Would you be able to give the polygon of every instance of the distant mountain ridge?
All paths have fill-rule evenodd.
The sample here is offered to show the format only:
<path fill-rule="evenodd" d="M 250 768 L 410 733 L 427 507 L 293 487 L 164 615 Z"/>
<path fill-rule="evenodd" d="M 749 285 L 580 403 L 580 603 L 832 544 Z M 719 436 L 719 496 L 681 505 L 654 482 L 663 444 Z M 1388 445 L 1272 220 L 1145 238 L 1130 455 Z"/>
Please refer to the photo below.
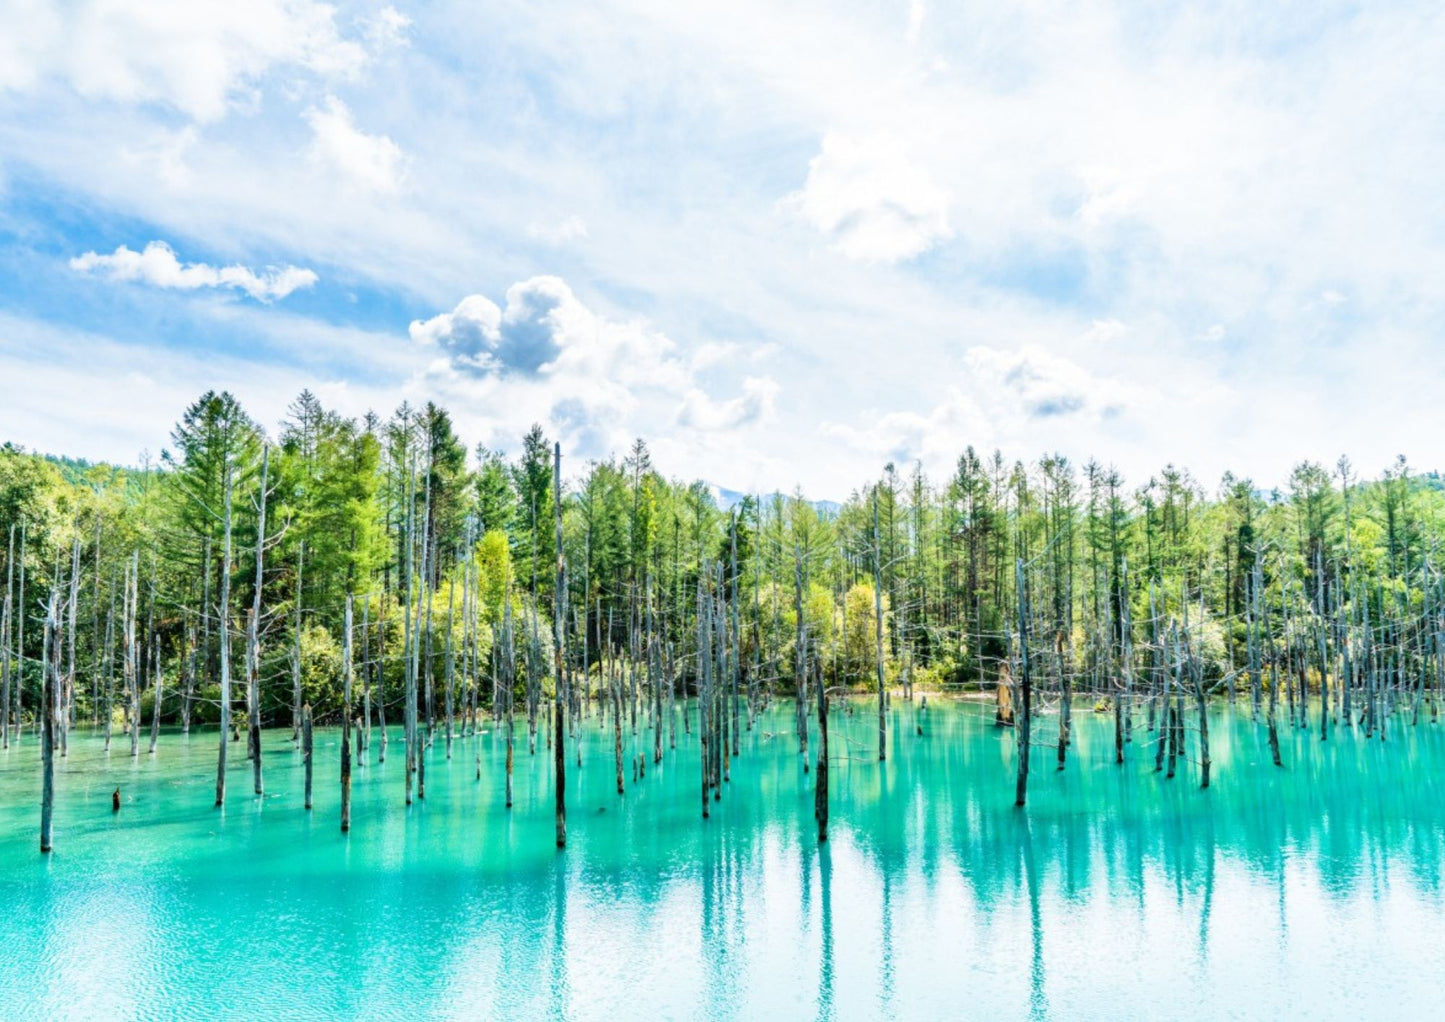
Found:
<path fill-rule="evenodd" d="M 766 494 L 757 495 L 734 490 L 709 483 L 708 489 L 719 508 L 725 511 L 730 511 L 748 497 L 757 496 L 764 501 L 770 502 L 779 496 L 785 501 L 791 499 L 789 495 L 776 491 Z M 820 516 L 832 517 L 837 515 L 843 505 L 839 501 L 825 500 L 809 500 L 808 502 Z"/>

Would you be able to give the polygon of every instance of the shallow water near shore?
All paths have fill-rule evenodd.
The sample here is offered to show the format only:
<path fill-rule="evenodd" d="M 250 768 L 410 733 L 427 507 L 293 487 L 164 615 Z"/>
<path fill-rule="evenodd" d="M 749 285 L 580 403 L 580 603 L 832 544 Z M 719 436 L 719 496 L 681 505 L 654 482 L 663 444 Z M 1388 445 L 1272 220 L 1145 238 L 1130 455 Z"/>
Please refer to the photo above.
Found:
<path fill-rule="evenodd" d="M 503 808 L 504 735 L 489 723 L 481 736 L 454 739 L 450 761 L 439 733 L 427 762 L 427 798 L 407 808 L 399 731 L 378 764 L 378 733 L 355 770 L 352 833 L 339 833 L 338 730 L 317 731 L 315 809 L 302 809 L 302 763 L 286 728 L 264 737 L 265 798 L 254 797 L 243 742 L 231 744 L 226 808 L 213 808 L 216 731 L 164 732 L 156 756 L 76 730 L 58 767 L 55 853 L 38 854 L 39 744 L 29 731 L 0 760 L 0 1014 L 13 1019 L 410 1018 L 1295 1018 L 1434 1017 L 1445 978 L 1445 726 L 1393 719 L 1384 742 L 1351 730 L 1281 731 L 1285 769 L 1272 767 L 1263 729 L 1243 709 L 1213 709 L 1213 787 L 1201 791 L 1193 762 L 1171 781 L 1154 772 L 1150 734 L 1140 725 L 1123 766 L 1113 764 L 1112 717 L 1078 710 L 1067 769 L 1056 771 L 1053 750 L 1036 748 L 1028 808 L 1013 808 L 1013 741 L 978 703 L 894 704 L 888 761 L 877 763 L 875 708 L 861 699 L 833 711 L 832 826 L 827 844 L 816 844 L 811 776 L 802 773 L 789 703 L 776 705 L 743 740 L 722 800 L 701 820 L 697 747 L 678 725 L 677 748 L 653 765 L 651 733 L 625 736 L 628 751 L 648 752 L 647 776 L 616 795 L 611 732 L 590 718 L 581 730 L 582 768 L 568 742 L 568 848 L 553 847 L 551 757 L 541 737 L 534 757 L 519 721 L 515 808 Z M 119 785 L 125 805 L 112 814 L 110 793 Z"/>

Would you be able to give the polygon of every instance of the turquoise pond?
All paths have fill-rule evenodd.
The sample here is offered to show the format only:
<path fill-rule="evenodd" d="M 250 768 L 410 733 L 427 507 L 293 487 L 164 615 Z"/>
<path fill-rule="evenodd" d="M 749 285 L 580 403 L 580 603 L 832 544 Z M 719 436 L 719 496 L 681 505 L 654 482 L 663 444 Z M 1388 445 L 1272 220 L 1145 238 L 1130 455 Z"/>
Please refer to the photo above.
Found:
<path fill-rule="evenodd" d="M 1213 721 L 1214 787 L 1202 792 L 1191 764 L 1173 782 L 1156 773 L 1142 727 L 1123 767 L 1112 764 L 1112 719 L 1080 711 L 1067 770 L 1040 749 L 1027 810 L 1012 807 L 1013 743 L 979 703 L 936 704 L 925 713 L 899 700 L 890 718 L 890 759 L 878 764 L 872 704 L 833 710 L 832 837 L 820 848 L 787 704 L 775 706 L 749 735 L 711 820 L 700 819 L 697 746 L 679 731 L 677 748 L 618 798 L 609 732 L 585 723 L 580 770 L 569 745 L 569 847 L 553 847 L 551 759 L 543 745 L 531 756 L 519 726 L 515 808 L 502 805 L 503 740 L 497 729 L 456 742 L 449 762 L 439 737 L 429 759 L 426 801 L 406 807 L 400 736 L 379 765 L 376 739 L 356 771 L 353 832 L 338 832 L 337 731 L 318 732 L 315 810 L 302 809 L 300 760 L 285 729 L 264 736 L 267 796 L 253 797 L 243 742 L 231 745 L 228 804 L 213 808 L 216 732 L 164 733 L 155 757 L 77 731 L 59 768 L 55 853 L 38 854 L 39 744 L 31 731 L 0 757 L 0 1015 L 7 1019 L 538 1018 L 598 1019 L 985 1018 L 1137 1019 L 1436 1018 L 1445 984 L 1445 725 L 1392 721 L 1385 742 L 1351 731 L 1282 733 L 1286 769 L 1271 766 L 1263 730 L 1243 712 L 1217 707 Z M 112 815 L 111 791 L 120 786 L 125 806 Z M 637 735 L 627 749 L 651 749 L 651 736 Z"/>

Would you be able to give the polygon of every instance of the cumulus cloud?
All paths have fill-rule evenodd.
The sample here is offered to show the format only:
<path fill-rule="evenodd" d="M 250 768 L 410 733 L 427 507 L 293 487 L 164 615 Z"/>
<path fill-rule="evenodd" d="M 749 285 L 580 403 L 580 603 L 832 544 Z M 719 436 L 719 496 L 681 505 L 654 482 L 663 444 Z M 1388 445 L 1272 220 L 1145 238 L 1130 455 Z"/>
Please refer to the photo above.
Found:
<path fill-rule="evenodd" d="M 140 282 L 167 289 L 192 290 L 204 288 L 230 288 L 242 291 L 258 301 L 269 302 L 283 298 L 295 291 L 313 286 L 319 278 L 313 270 L 293 266 L 269 267 L 259 272 L 238 264 L 217 267 L 204 263 L 181 263 L 172 248 L 163 241 L 152 241 L 139 253 L 122 244 L 111 255 L 89 251 L 70 260 L 68 265 L 74 270 L 86 273 L 99 273 L 114 281 Z"/>
<path fill-rule="evenodd" d="M 767 377 L 746 377 L 743 382 L 741 395 L 719 402 L 697 388 L 688 391 L 678 415 L 678 425 L 705 430 L 723 430 L 734 429 L 757 422 L 771 415 L 774 401 L 779 389 L 777 382 Z"/>
<path fill-rule="evenodd" d="M 350 109 L 335 96 L 328 96 L 322 106 L 309 108 L 303 115 L 312 129 L 313 137 L 310 152 L 313 162 L 329 169 L 354 186 L 377 193 L 390 193 L 399 190 L 406 171 L 406 158 L 400 147 L 388 136 L 368 134 L 357 128 Z"/>
<path fill-rule="evenodd" d="M 952 235 L 948 217 L 950 197 L 918 163 L 910 160 L 897 139 L 884 136 L 857 137 L 831 132 L 824 137 L 820 153 L 811 160 L 803 189 L 785 200 L 805 220 L 828 238 L 837 250 L 850 257 L 868 261 L 893 262 L 916 257 Z"/>
<path fill-rule="evenodd" d="M 489 407 L 497 430 L 505 436 L 535 420 L 551 423 L 575 455 L 600 457 L 622 446 L 637 432 L 678 422 L 703 430 L 724 431 L 743 426 L 768 414 L 779 387 L 771 379 L 747 378 L 738 397 L 716 400 L 695 383 L 693 367 L 667 336 L 639 320 L 620 320 L 594 312 L 557 276 L 538 276 L 509 286 L 501 305 L 478 293 L 463 298 L 453 310 L 410 324 L 410 336 L 417 345 L 436 349 L 441 357 L 427 370 L 431 382 L 465 400 Z"/>
<path fill-rule="evenodd" d="M 967 352 L 965 361 L 983 393 L 990 396 L 994 404 L 1015 405 L 1028 417 L 1038 419 L 1060 418 L 1081 414 L 1097 417 L 1116 415 L 1124 406 L 1126 392 L 1119 384 L 1092 374 L 1072 361 L 1035 347 L 1006 350 L 977 345 Z"/>
<path fill-rule="evenodd" d="M 51 79 L 62 81 L 87 100 L 165 104 L 200 122 L 216 121 L 272 68 L 285 65 L 325 76 L 354 74 L 367 60 L 363 47 L 339 35 L 332 6 L 312 0 L 251 0 L 243 5 L 226 0 L 188 0 L 182 12 L 166 3 L 117 3 L 101 0 L 56 4 L 38 0 L 22 0 L 6 9 L 6 32 L 0 34 L 0 88 L 25 89 Z"/>

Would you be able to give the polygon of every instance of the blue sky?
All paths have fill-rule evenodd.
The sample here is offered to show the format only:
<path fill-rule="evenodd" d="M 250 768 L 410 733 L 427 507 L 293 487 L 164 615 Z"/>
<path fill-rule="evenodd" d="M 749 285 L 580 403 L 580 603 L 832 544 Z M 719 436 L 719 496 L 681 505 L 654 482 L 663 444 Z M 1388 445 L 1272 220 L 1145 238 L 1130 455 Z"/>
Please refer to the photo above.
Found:
<path fill-rule="evenodd" d="M 1439 467 L 1444 445 L 1436 412 L 1445 319 L 1445 15 L 1430 4 L 1022 4 L 674 2 L 343 4 L 274 0 L 237 4 L 10 0 L 0 57 L 0 436 L 37 449 L 133 462 L 160 449 L 183 406 L 207 387 L 229 387 L 269 427 L 303 386 L 349 415 L 435 398 L 452 409 L 464 439 L 510 450 L 531 421 L 542 421 L 577 460 L 605 456 L 644 434 L 664 471 L 739 489 L 803 488 L 840 497 L 892 459 L 946 473 L 966 443 L 1029 459 L 1053 451 L 1115 464 L 1137 483 L 1169 461 L 1188 465 L 1210 487 L 1225 468 L 1277 485 L 1295 460 L 1349 457 L 1370 473 L 1404 452 L 1420 467 Z"/>

